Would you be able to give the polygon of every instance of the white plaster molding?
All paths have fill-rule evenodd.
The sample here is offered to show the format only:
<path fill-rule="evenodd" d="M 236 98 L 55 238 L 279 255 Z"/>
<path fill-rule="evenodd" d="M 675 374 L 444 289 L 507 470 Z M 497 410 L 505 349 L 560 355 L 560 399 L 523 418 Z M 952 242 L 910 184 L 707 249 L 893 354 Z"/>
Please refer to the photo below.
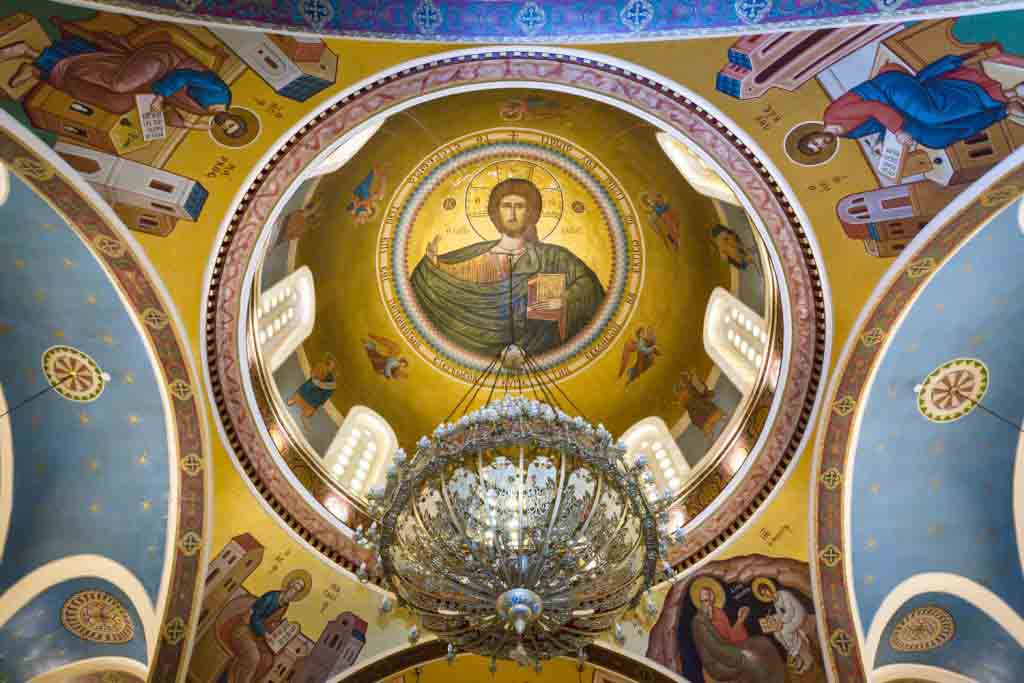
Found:
<path fill-rule="evenodd" d="M 93 674 L 111 671 L 132 675 L 143 681 L 147 680 L 148 670 L 146 666 L 135 660 L 123 657 L 103 656 L 76 661 L 55 668 L 32 678 L 28 683 L 62 683 L 73 682 L 78 678 Z"/>
<path fill-rule="evenodd" d="M 2 383 L 0 383 L 0 414 L 4 415 L 0 420 L 0 561 L 2 561 L 6 539 L 9 530 L 10 520 L 13 508 L 13 492 L 14 460 L 13 441 L 10 420 L 10 416 L 6 414 L 8 410 Z"/>
<path fill-rule="evenodd" d="M 887 683 L 909 679 L 932 683 L 979 683 L 974 679 L 942 668 L 918 664 L 891 664 L 872 670 L 868 677 L 868 683 Z"/>
<path fill-rule="evenodd" d="M 49 588 L 73 579 L 94 578 L 103 580 L 117 587 L 129 598 L 141 622 L 146 642 L 148 659 L 152 658 L 158 638 L 160 623 L 156 610 L 145 588 L 136 576 L 121 564 L 103 556 L 84 554 L 64 557 L 46 564 L 25 575 L 0 596 L 0 629 L 4 626 L 18 611 Z"/>

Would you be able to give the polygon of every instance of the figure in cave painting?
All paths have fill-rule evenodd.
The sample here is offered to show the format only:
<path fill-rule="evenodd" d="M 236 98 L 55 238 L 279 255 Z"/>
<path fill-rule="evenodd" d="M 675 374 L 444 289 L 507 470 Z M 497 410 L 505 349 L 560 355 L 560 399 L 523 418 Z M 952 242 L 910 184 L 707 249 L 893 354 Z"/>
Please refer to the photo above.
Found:
<path fill-rule="evenodd" d="M 695 683 L 825 683 L 827 679 L 823 670 L 812 601 L 809 568 L 806 563 L 786 558 L 772 558 L 755 554 L 711 562 L 690 578 L 675 584 L 666 597 L 660 616 L 650 633 L 646 656 Z"/>

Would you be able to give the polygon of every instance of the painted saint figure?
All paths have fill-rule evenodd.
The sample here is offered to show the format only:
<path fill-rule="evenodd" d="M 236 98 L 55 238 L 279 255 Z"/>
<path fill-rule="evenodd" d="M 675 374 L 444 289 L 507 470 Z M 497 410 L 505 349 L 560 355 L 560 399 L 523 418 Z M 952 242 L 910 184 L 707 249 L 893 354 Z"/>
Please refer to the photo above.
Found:
<path fill-rule="evenodd" d="M 361 341 L 373 368 L 376 373 L 381 375 L 388 379 L 404 379 L 408 375 L 404 372 L 408 367 L 409 363 L 407 359 L 400 356 L 400 346 L 392 340 L 369 333 L 368 338 Z"/>
<path fill-rule="evenodd" d="M 776 594 L 774 601 L 775 616 L 781 628 L 773 633 L 774 637 L 783 645 L 797 673 L 802 673 L 808 670 L 812 664 L 812 660 L 809 654 L 810 643 L 803 629 L 808 613 L 803 603 L 791 592 L 781 588 Z"/>
<path fill-rule="evenodd" d="M 636 330 L 635 339 L 627 341 L 623 351 L 620 367 L 619 376 L 627 375 L 627 386 L 654 365 L 655 357 L 662 354 L 657 347 L 655 333 L 653 327 L 648 327 L 641 326 Z"/>
<path fill-rule="evenodd" d="M 311 579 L 305 571 L 297 570 L 285 577 L 281 590 L 268 591 L 252 602 L 251 607 L 238 611 L 217 624 L 217 632 L 219 640 L 233 657 L 227 669 L 227 683 L 255 683 L 263 679 L 273 667 L 275 656 L 268 642 L 272 633 L 282 622 L 289 605 L 304 598 L 311 590 Z"/>
<path fill-rule="evenodd" d="M 428 321 L 459 347 L 486 357 L 493 357 L 514 342 L 531 354 L 538 355 L 556 348 L 582 331 L 595 315 L 605 298 L 605 289 L 594 271 L 567 248 L 539 241 L 536 224 L 542 213 L 542 195 L 529 179 L 505 179 L 493 187 L 488 200 L 488 216 L 500 234 L 499 239 L 481 242 L 445 253 L 438 252 L 439 235 L 433 239 L 410 277 L 417 303 Z"/>
<path fill-rule="evenodd" d="M 1000 83 L 971 64 L 979 57 L 975 52 L 962 55 L 947 55 L 929 64 L 914 75 L 898 64 L 888 64 L 874 77 L 856 86 L 830 104 L 824 112 L 824 129 L 808 133 L 796 143 L 801 152 L 812 156 L 834 142 L 837 136 L 853 139 L 890 132 L 905 146 L 915 142 L 929 148 L 941 149 L 977 135 L 990 126 L 1009 117 L 1020 122 L 1024 116 L 1024 102 L 1018 89 L 1004 90 Z M 1024 66 L 1024 59 L 1005 55 L 999 59 Z"/>
<path fill-rule="evenodd" d="M 678 250 L 681 234 L 680 224 L 665 196 L 661 193 L 650 194 L 645 192 L 640 195 L 640 199 L 654 217 L 654 229 L 662 239 L 666 246 L 674 250 Z"/>
<path fill-rule="evenodd" d="M 330 399 L 337 387 L 335 373 L 337 365 L 335 357 L 331 354 L 326 354 L 323 360 L 312 368 L 310 378 L 302 384 L 288 400 L 288 406 L 299 404 L 303 418 L 309 418 Z"/>
<path fill-rule="evenodd" d="M 705 438 L 709 441 L 713 440 L 716 428 L 722 420 L 723 414 L 721 410 L 713 401 L 714 393 L 696 379 L 696 373 L 683 370 L 674 388 L 675 402 L 683 406 L 694 426 L 701 430 Z"/>
<path fill-rule="evenodd" d="M 0 62 L 16 59 L 32 60 L 21 65 L 9 81 L 9 86 L 16 87 L 34 79 L 40 80 L 80 101 L 116 114 L 124 114 L 136 107 L 136 94 L 155 94 L 152 110 L 163 111 L 167 125 L 182 128 L 207 128 L 217 125 L 228 139 L 245 136 L 248 127 L 244 117 L 230 111 L 231 92 L 227 84 L 214 72 L 172 42 L 165 40 L 134 46 L 122 37 L 106 32 L 97 32 L 87 40 L 67 34 L 40 52 L 22 41 L 0 46 Z M 184 119 L 183 112 L 211 119 L 198 124 L 191 124 Z M 56 16 L 52 21 L 61 30 L 63 20 Z"/>
<path fill-rule="evenodd" d="M 721 258 L 737 269 L 744 270 L 752 264 L 757 265 L 756 261 L 735 231 L 721 224 L 717 224 L 711 228 L 710 234 L 715 247 Z"/>
<path fill-rule="evenodd" d="M 739 644 L 747 640 L 749 636 L 745 623 L 749 615 L 749 608 L 745 606 L 740 607 L 735 622 L 731 621 L 723 608 L 715 605 L 715 594 L 713 590 L 707 587 L 702 587 L 699 592 L 700 608 L 696 618 L 703 617 L 708 619 L 720 638 L 730 643 Z"/>

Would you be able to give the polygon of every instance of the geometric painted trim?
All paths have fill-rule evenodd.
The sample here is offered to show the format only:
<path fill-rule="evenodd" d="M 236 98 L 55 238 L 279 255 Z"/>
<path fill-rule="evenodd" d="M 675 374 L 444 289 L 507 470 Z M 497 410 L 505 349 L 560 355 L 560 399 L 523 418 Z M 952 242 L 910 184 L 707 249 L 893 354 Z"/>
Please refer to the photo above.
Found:
<path fill-rule="evenodd" d="M 144 257 L 136 253 L 134 246 L 121 239 L 121 227 L 115 228 L 99 210 L 77 189 L 81 179 L 70 180 L 35 150 L 23 144 L 19 138 L 34 139 L 34 134 L 12 122 L 10 129 L 0 125 L 0 160 L 24 182 L 32 186 L 64 219 L 107 272 L 134 316 L 140 321 L 149 320 L 149 324 L 139 326 L 155 355 L 164 388 L 178 382 L 191 387 L 189 346 L 178 334 L 178 325 L 159 324 L 173 318 L 173 309 L 144 266 Z M 164 624 L 179 619 L 188 623 L 198 603 L 196 594 L 202 574 L 199 564 L 200 554 L 189 556 L 179 550 L 170 557 L 166 607 L 161 617 Z M 193 454 L 203 463 L 210 458 L 205 442 L 200 407 L 195 396 L 169 401 L 176 439 L 172 455 Z M 191 531 L 202 535 L 206 516 L 206 477 L 191 476 L 176 464 L 179 496 L 177 508 L 169 512 L 177 516 L 176 527 L 180 535 Z M 150 681 L 164 683 L 175 681 L 184 663 L 185 643 L 168 644 L 161 640 L 157 643 L 150 665 Z"/>
<path fill-rule="evenodd" d="M 567 92 L 595 96 L 636 109 L 691 140 L 720 165 L 737 184 L 761 222 L 772 251 L 779 257 L 788 295 L 791 352 L 786 380 L 777 387 L 778 416 L 767 429 L 765 445 L 729 483 L 731 494 L 718 497 L 706 518 L 689 530 L 684 542 L 672 549 L 671 561 L 676 570 L 691 567 L 719 548 L 751 518 L 791 468 L 806 431 L 821 382 L 828 327 L 822 280 L 812 249 L 812 241 L 780 187 L 757 156 L 726 125 L 681 92 L 621 64 L 610 64 L 592 56 L 558 51 L 481 49 L 475 52 L 450 53 L 383 74 L 323 110 L 278 149 L 242 195 L 211 261 L 210 281 L 203 318 L 207 365 L 215 407 L 233 456 L 267 504 L 294 531 L 326 557 L 353 572 L 363 561 L 373 573 L 374 558 L 287 481 L 285 461 L 267 448 L 258 426 L 264 401 L 254 408 L 244 389 L 251 360 L 241 355 L 240 322 L 245 319 L 247 303 L 242 301 L 246 274 L 255 257 L 258 239 L 283 196 L 321 152 L 347 132 L 379 114 L 389 114 L 404 104 L 466 88 L 481 88 L 497 82 L 544 83 Z M 369 522 L 355 509 L 349 527 Z"/>
<path fill-rule="evenodd" d="M 66 600 L 61 610 L 61 622 L 68 631 L 81 639 L 102 644 L 117 644 L 129 642 L 134 636 L 135 628 L 131 615 L 115 597 L 103 591 L 91 590 L 75 593 Z"/>
<path fill-rule="evenodd" d="M 874 303 L 858 328 L 851 330 L 849 338 L 858 342 L 849 345 L 848 351 L 836 368 L 827 402 L 843 401 L 843 409 L 823 412 L 819 426 L 821 434 L 815 448 L 815 469 L 813 473 L 814 525 L 812 532 L 812 552 L 818 559 L 814 566 L 819 627 L 827 634 L 843 633 L 842 652 L 835 647 L 824 650 L 836 683 L 861 683 L 867 679 L 859 639 L 848 635 L 858 633 L 854 620 L 855 607 L 850 601 L 852 578 L 846 575 L 844 562 L 836 560 L 847 554 L 845 522 L 849 517 L 843 486 L 835 485 L 836 481 L 849 480 L 853 465 L 852 448 L 860 406 L 866 398 L 872 376 L 884 356 L 886 345 L 879 343 L 881 331 L 894 329 L 922 290 L 960 246 L 974 235 L 995 215 L 1024 192 L 1024 165 L 1018 165 L 991 182 L 985 190 L 933 232 L 904 257 L 910 265 L 894 275 L 885 288 L 873 297 Z M 988 372 L 984 365 L 974 359 L 957 359 L 936 369 L 928 378 L 940 377 L 945 366 L 970 369 L 978 380 L 965 395 L 980 400 L 987 385 Z"/>
<path fill-rule="evenodd" d="M 258 27 L 267 31 L 295 31 L 356 38 L 474 43 L 554 43 L 631 41 L 735 34 L 757 30 L 807 29 L 861 22 L 902 21 L 939 13 L 952 14 L 987 8 L 992 11 L 1014 5 L 1010 0 L 918 0 L 913 3 L 822 0 L 813 6 L 813 15 L 798 17 L 790 4 L 768 0 L 738 0 L 700 5 L 680 2 L 581 0 L 408 0 L 381 10 L 376 5 L 332 0 L 298 0 L 255 3 L 251 0 L 79 0 L 78 4 L 134 10 L 160 18 L 176 17 L 228 25 Z"/>
<path fill-rule="evenodd" d="M 959 358 L 944 363 L 930 373 L 919 387 L 915 388 L 919 412 L 930 421 L 940 423 L 956 421 L 970 413 L 976 408 L 987 391 L 989 380 L 989 372 L 987 366 L 978 359 Z"/>

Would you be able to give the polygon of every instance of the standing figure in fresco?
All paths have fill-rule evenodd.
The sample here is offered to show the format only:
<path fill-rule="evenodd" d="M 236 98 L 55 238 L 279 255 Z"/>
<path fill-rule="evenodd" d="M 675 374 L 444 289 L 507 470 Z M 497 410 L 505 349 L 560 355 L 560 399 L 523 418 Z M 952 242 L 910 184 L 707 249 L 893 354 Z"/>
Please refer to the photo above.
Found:
<path fill-rule="evenodd" d="M 324 202 L 320 193 L 315 193 L 301 208 L 290 213 L 283 219 L 283 228 L 278 242 L 285 242 L 299 239 L 307 232 L 318 225 L 322 219 L 323 215 L 322 211 Z"/>
<path fill-rule="evenodd" d="M 96 106 L 115 114 L 124 114 L 136 107 L 135 94 L 154 94 L 153 110 L 163 110 L 167 125 L 182 128 L 186 127 L 207 129 L 216 125 L 228 139 L 246 136 L 248 125 L 244 117 L 229 110 L 231 102 L 231 90 L 219 76 L 172 42 L 162 40 L 135 47 L 119 36 L 99 31 L 89 41 L 76 37 L 64 37 L 39 52 L 23 41 L 0 46 L 0 62 L 16 59 L 30 59 L 11 76 L 9 84 L 16 87 L 32 79 L 38 79 L 82 102 Z M 181 113 L 195 114 L 210 119 L 198 124 L 189 124 Z M 52 22 L 60 29 L 64 20 L 54 16 Z"/>
<path fill-rule="evenodd" d="M 337 362 L 333 354 L 326 354 L 323 360 L 312 368 L 311 377 L 300 386 L 287 401 L 288 406 L 299 404 L 303 418 L 308 419 L 331 398 L 337 386 L 335 371 L 337 367 Z"/>
<path fill-rule="evenodd" d="M 713 392 L 696 379 L 696 372 L 684 370 L 674 387 L 675 403 L 681 405 L 689 416 L 692 423 L 703 432 L 705 438 L 709 441 L 713 439 L 716 428 L 723 418 L 722 410 L 713 402 Z"/>
<path fill-rule="evenodd" d="M 739 270 L 744 270 L 752 264 L 757 265 L 756 261 L 735 231 L 721 224 L 715 224 L 710 231 L 711 239 L 720 257 Z"/>
<path fill-rule="evenodd" d="M 369 172 L 353 191 L 352 197 L 346 209 L 353 218 L 356 224 L 364 224 L 370 221 L 377 212 L 377 203 L 383 199 L 385 191 L 385 179 L 378 168 L 373 168 Z"/>
<path fill-rule="evenodd" d="M 622 378 L 623 374 L 627 375 L 627 386 L 654 365 L 655 357 L 662 354 L 656 345 L 656 337 L 653 327 L 648 327 L 641 326 L 636 330 L 635 339 L 627 341 L 623 351 L 618 377 Z"/>
<path fill-rule="evenodd" d="M 285 577 L 281 590 L 268 591 L 253 601 L 249 608 L 230 610 L 231 604 L 225 607 L 225 613 L 231 613 L 216 625 L 217 634 L 221 643 L 233 657 L 227 669 L 227 683 L 255 683 L 263 679 L 270 671 L 273 666 L 275 655 L 267 641 L 273 632 L 282 623 L 289 604 L 303 599 L 311 590 L 311 576 L 304 570 L 295 570 Z M 253 600 L 250 596 L 238 600 Z"/>
<path fill-rule="evenodd" d="M 797 148 L 811 156 L 834 143 L 837 136 L 854 139 L 890 132 L 904 145 L 917 143 L 929 148 L 941 149 L 974 136 L 1007 117 L 1016 122 L 1024 121 L 1024 102 L 1019 88 L 1005 91 L 999 83 L 971 64 L 978 58 L 977 52 L 963 55 L 946 55 L 913 74 L 898 64 L 886 64 L 877 75 L 855 87 L 831 103 L 824 112 L 824 129 L 808 133 L 797 141 Z M 1018 61 L 1024 67 L 1024 60 L 1007 55 L 1001 59 Z"/>
<path fill-rule="evenodd" d="M 644 193 L 640 194 L 641 201 L 652 215 L 654 220 L 654 230 L 671 250 L 678 250 L 681 233 L 680 224 L 663 193 Z"/>
<path fill-rule="evenodd" d="M 775 617 L 780 627 L 772 634 L 784 647 L 791 661 L 796 673 L 803 673 L 811 667 L 813 661 L 809 653 L 810 643 L 803 629 L 808 613 L 802 602 L 791 592 L 781 588 L 776 594 L 774 600 Z"/>
<path fill-rule="evenodd" d="M 450 340 L 462 348 L 486 357 L 494 357 L 514 342 L 531 354 L 539 355 L 556 348 L 582 331 L 595 315 L 605 298 L 605 289 L 595 272 L 567 248 L 539 241 L 536 225 L 542 214 L 542 195 L 534 183 L 527 179 L 511 178 L 495 184 L 488 198 L 488 216 L 500 235 L 498 240 L 484 241 L 445 253 L 439 253 L 440 233 L 432 240 L 410 278 L 415 298 L 428 321 Z"/>
<path fill-rule="evenodd" d="M 398 343 L 384 337 L 368 334 L 369 339 L 362 339 L 361 341 L 373 368 L 376 373 L 381 375 L 388 379 L 404 379 L 408 375 L 403 371 L 408 368 L 409 363 L 407 359 L 399 355 L 401 349 Z"/>

